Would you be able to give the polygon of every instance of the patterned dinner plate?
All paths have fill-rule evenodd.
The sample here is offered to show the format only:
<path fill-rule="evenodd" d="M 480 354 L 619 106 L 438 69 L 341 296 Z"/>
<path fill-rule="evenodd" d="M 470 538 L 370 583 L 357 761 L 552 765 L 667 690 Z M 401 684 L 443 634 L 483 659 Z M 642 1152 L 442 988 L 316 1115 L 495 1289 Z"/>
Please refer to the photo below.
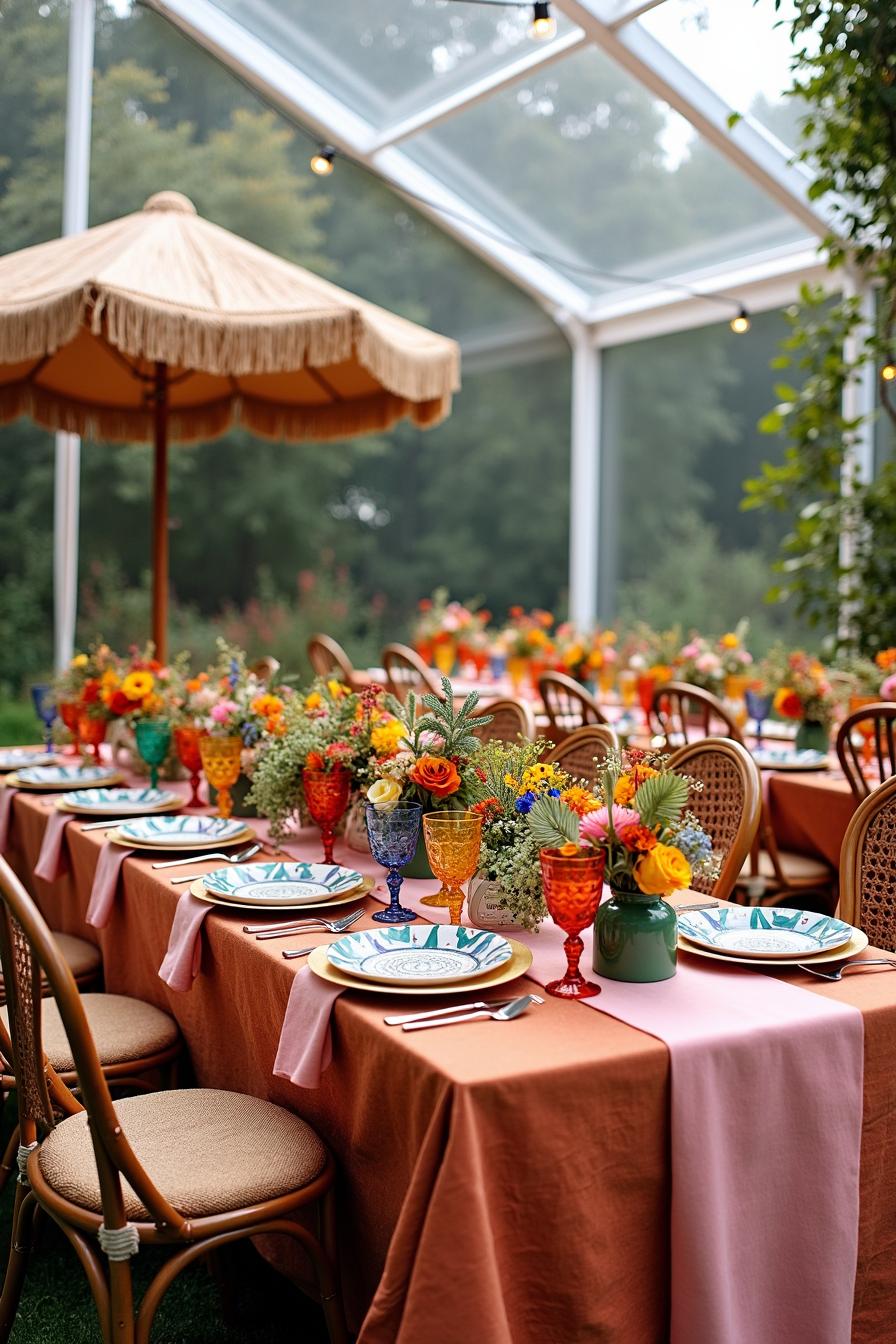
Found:
<path fill-rule="evenodd" d="M 0 750 L 0 772 L 14 771 L 34 765 L 49 766 L 59 764 L 63 758 L 55 753 L 48 753 L 42 748 L 8 748 Z"/>
<path fill-rule="evenodd" d="M 324 900 L 336 895 L 356 890 L 362 882 L 362 873 L 345 867 L 296 861 L 282 861 L 249 864 L 220 868 L 202 878 L 206 891 L 241 902 L 292 906 Z"/>
<path fill-rule="evenodd" d="M 73 766 L 37 766 L 20 769 L 6 777 L 7 786 L 23 789 L 68 791 L 85 787 L 106 786 L 121 782 L 122 774 L 112 766 Z"/>
<path fill-rule="evenodd" d="M 839 948 L 850 941 L 854 931 L 850 925 L 839 919 L 814 912 L 782 908 L 738 907 L 684 912 L 678 915 L 679 933 L 694 944 L 721 953 L 756 959 L 797 958 L 801 960 Z"/>
<path fill-rule="evenodd" d="M 678 940 L 678 951 L 695 957 L 714 960 L 727 965 L 747 966 L 753 970 L 762 969 L 776 972 L 789 967 L 799 966 L 808 959 L 804 956 L 769 958 L 757 958 L 753 956 L 738 956 L 727 953 L 722 953 L 698 946 L 680 936 Z M 851 939 L 848 943 L 832 950 L 815 954 L 810 957 L 813 966 L 828 963 L 838 963 L 856 956 L 868 947 L 869 939 L 862 930 L 853 927 Z"/>
<path fill-rule="evenodd" d="M 510 942 L 498 933 L 450 925 L 407 925 L 368 930 L 348 934 L 327 948 L 328 961 L 337 969 L 352 977 L 384 983 L 416 985 L 450 984 L 496 970 L 513 956 Z"/>
<path fill-rule="evenodd" d="M 183 805 L 183 800 L 173 793 L 164 790 L 147 788 L 99 788 L 71 791 L 56 802 L 56 809 L 67 812 L 106 814 L 112 815 L 148 813 L 171 811 Z"/>
<path fill-rule="evenodd" d="M 771 769 L 781 771 L 813 771 L 828 770 L 831 765 L 831 759 L 828 753 L 812 749 L 797 750 L 793 748 L 757 747 L 751 752 L 756 763 L 762 769 Z"/>
<path fill-rule="evenodd" d="M 302 901 L 289 905 L 280 900 L 269 903 L 241 901 L 238 893 L 233 897 L 225 897 L 207 890 L 204 884 L 204 879 L 200 877 L 189 886 L 191 894 L 224 912 L 251 914 L 257 918 L 259 914 L 265 911 L 275 911 L 282 914 L 293 908 L 302 910 L 329 909 L 338 906 L 343 906 L 362 899 L 374 888 L 376 880 L 372 877 L 362 878 L 358 886 L 329 897 L 321 897 L 313 902 Z"/>
<path fill-rule="evenodd" d="M 243 837 L 251 837 L 253 833 L 243 820 L 204 816 L 163 816 L 142 817 L 122 824 L 109 836 L 118 843 L 145 848 L 173 848 L 194 849 L 199 847 L 235 844 Z"/>
<path fill-rule="evenodd" d="M 306 959 L 309 970 L 318 977 L 343 988 L 372 993 L 415 997 L 446 996 L 480 991 L 513 981 L 526 974 L 532 963 L 532 952 L 528 947 L 510 938 L 511 957 L 496 969 L 473 978 L 463 978 L 452 983 L 426 984 L 421 985 L 406 981 L 387 983 L 360 979 L 337 968 L 328 959 L 329 945 L 316 946 Z"/>

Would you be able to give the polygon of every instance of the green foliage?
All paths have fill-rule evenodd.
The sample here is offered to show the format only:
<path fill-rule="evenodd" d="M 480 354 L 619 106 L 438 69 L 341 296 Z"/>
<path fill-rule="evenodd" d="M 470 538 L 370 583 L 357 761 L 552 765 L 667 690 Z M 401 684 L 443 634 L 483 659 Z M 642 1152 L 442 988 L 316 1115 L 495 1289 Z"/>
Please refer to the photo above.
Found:
<path fill-rule="evenodd" d="M 827 200 L 835 228 L 824 244 L 830 269 L 849 267 L 862 283 L 876 286 L 877 322 L 870 334 L 860 327 L 859 300 L 846 295 L 835 303 L 824 290 L 803 288 L 799 305 L 788 314 L 792 330 L 773 365 L 802 375 L 801 388 L 784 381 L 775 390 L 780 402 L 759 424 L 764 433 L 783 435 L 789 442 L 781 465 L 764 464 L 759 476 L 745 482 L 744 507 L 777 511 L 788 516 L 792 527 L 782 541 L 776 569 L 781 578 L 768 595 L 772 601 L 792 600 L 798 612 L 833 637 L 842 610 L 851 617 L 845 643 L 867 653 L 887 642 L 896 623 L 896 465 L 885 463 L 876 482 L 865 486 L 856 477 L 852 451 L 864 421 L 843 417 L 843 394 L 869 363 L 878 367 L 892 360 L 896 333 L 896 10 L 889 0 L 872 0 L 860 6 L 844 5 L 841 0 L 795 0 L 790 28 L 796 49 L 792 94 L 807 104 L 800 157 L 817 173 L 809 197 Z M 887 383 L 880 379 L 881 405 L 896 424 L 896 413 Z M 844 563 L 839 541 L 844 532 L 852 538 L 855 554 Z"/>
<path fill-rule="evenodd" d="M 642 824 L 651 829 L 670 826 L 677 821 L 688 800 L 690 783 L 685 777 L 669 771 L 648 778 L 640 785 L 634 797 L 633 806 L 640 815 Z"/>
<path fill-rule="evenodd" d="M 450 758 L 473 756 L 482 744 L 472 730 L 491 722 L 492 715 L 483 715 L 473 719 L 472 715 L 479 701 L 478 691 L 470 692 L 458 709 L 454 709 L 454 693 L 450 680 L 442 675 L 441 684 L 445 700 L 429 693 L 422 696 L 419 702 L 429 712 L 417 718 L 417 699 L 412 691 L 409 695 L 404 719 L 408 727 L 408 738 L 416 755 L 426 750 L 423 739 L 426 734 L 434 734 L 442 740 L 437 753 Z"/>
<path fill-rule="evenodd" d="M 579 817 L 560 799 L 543 793 L 534 801 L 528 815 L 528 822 L 539 849 L 549 847 L 560 847 L 568 843 L 579 843 Z"/>

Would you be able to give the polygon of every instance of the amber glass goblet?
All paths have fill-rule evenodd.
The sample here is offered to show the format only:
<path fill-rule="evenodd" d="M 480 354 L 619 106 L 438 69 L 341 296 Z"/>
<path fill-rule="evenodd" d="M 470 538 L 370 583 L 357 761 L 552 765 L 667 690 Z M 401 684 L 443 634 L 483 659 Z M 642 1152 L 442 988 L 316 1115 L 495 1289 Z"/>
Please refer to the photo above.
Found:
<path fill-rule="evenodd" d="M 350 772 L 341 766 L 328 771 L 306 767 L 302 772 L 302 779 L 308 811 L 320 830 L 324 848 L 324 863 L 333 864 L 333 847 L 336 825 L 346 811 L 349 801 L 352 777 Z"/>
<path fill-rule="evenodd" d="M 601 900 L 605 862 L 603 851 L 565 856 L 557 849 L 542 849 L 540 856 L 544 896 L 550 914 L 555 923 L 567 934 L 564 945 L 568 968 L 563 978 L 545 985 L 547 992 L 558 997 L 578 999 L 592 997 L 600 993 L 600 986 L 585 979 L 578 968 L 584 945 L 579 935 L 593 920 Z"/>
<path fill-rule="evenodd" d="M 58 706 L 60 719 L 72 737 L 72 744 L 70 748 L 66 748 L 66 754 L 79 755 L 79 724 L 81 713 L 80 705 L 75 701 L 61 701 Z"/>
<path fill-rule="evenodd" d="M 441 891 L 433 898 L 424 898 L 424 903 L 449 907 L 449 923 L 458 926 L 461 922 L 465 894 L 461 886 L 477 872 L 481 842 L 482 817 L 466 810 L 432 812 L 423 816 L 423 828 L 426 849 L 433 872 L 442 883 Z"/>
<path fill-rule="evenodd" d="M 191 796 L 187 807 L 202 807 L 202 801 L 199 796 L 198 788 L 202 769 L 202 760 L 200 750 L 200 740 L 205 731 L 193 725 L 182 725 L 174 728 L 174 740 L 176 753 L 179 761 L 189 773 L 191 789 Z"/>
<path fill-rule="evenodd" d="M 874 750 L 873 741 L 876 731 L 875 722 L 872 718 L 858 722 L 854 727 L 862 739 L 861 764 L 862 775 L 867 776 L 871 773 Z M 877 703 L 877 697 L 857 694 L 850 697 L 848 705 L 849 714 L 856 713 L 868 704 Z"/>
<path fill-rule="evenodd" d="M 81 746 L 83 754 L 87 756 L 92 752 L 96 764 L 100 765 L 100 746 L 105 738 L 107 726 L 107 719 L 91 717 L 86 711 L 80 710 L 77 725 L 77 736 Z"/>
<path fill-rule="evenodd" d="M 217 790 L 218 816 L 226 819 L 230 817 L 232 812 L 232 800 L 229 791 L 239 778 L 243 745 L 241 737 L 234 735 L 223 737 L 205 736 L 200 737 L 199 747 L 202 764 L 209 785 Z"/>

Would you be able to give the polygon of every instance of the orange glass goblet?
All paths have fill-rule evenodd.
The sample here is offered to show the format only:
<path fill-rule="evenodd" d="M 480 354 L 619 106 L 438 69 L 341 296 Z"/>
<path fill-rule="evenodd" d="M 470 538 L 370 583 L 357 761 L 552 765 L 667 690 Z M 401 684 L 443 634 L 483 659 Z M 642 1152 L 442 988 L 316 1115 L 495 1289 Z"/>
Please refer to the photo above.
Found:
<path fill-rule="evenodd" d="M 424 898 L 423 903 L 448 907 L 451 925 L 461 925 L 465 894 L 462 887 L 477 871 L 481 842 L 482 817 L 466 810 L 447 810 L 423 815 L 424 840 L 431 867 L 443 885 L 436 897 Z"/>
<path fill-rule="evenodd" d="M 100 744 L 104 741 L 107 727 L 107 720 L 103 718 L 93 718 L 87 712 L 82 710 L 79 714 L 77 728 L 77 736 L 82 748 L 82 752 L 86 756 L 92 752 L 96 764 L 100 765 Z"/>
<path fill-rule="evenodd" d="M 333 864 L 333 847 L 336 825 L 346 811 L 349 801 L 352 778 L 350 771 L 342 767 L 337 767 L 329 771 L 307 768 L 302 771 L 302 779 L 308 811 L 320 830 L 324 848 L 324 863 Z"/>
<path fill-rule="evenodd" d="M 544 896 L 551 918 L 567 935 L 564 945 L 568 968 L 563 978 L 545 985 L 547 992 L 558 997 L 578 999 L 592 997 L 600 993 L 600 986 L 585 979 L 578 968 L 584 945 L 579 935 L 593 920 L 601 900 L 605 863 L 603 851 L 565 856 L 557 849 L 542 849 L 540 856 Z"/>
<path fill-rule="evenodd" d="M 240 774 L 243 745 L 241 737 L 234 735 L 223 737 L 205 735 L 200 737 L 199 744 L 200 755 L 204 772 L 209 785 L 217 790 L 218 816 L 225 819 L 231 816 L 233 807 L 230 790 L 238 779 Z"/>
<path fill-rule="evenodd" d="M 190 775 L 191 797 L 187 806 L 192 807 L 202 806 L 202 801 L 199 796 L 198 788 L 202 769 L 202 759 L 200 751 L 200 741 L 206 731 L 192 725 L 181 725 L 174 729 L 175 748 L 178 759 Z"/>
<path fill-rule="evenodd" d="M 861 768 L 863 776 L 868 776 L 872 770 L 872 761 L 874 750 L 873 741 L 876 731 L 875 722 L 872 718 L 858 722 L 853 729 L 862 737 L 861 762 Z M 879 699 L 874 696 L 854 694 L 850 697 L 848 707 L 849 714 L 856 713 L 867 705 L 877 703 Z"/>
<path fill-rule="evenodd" d="M 58 706 L 60 719 L 72 737 L 72 743 L 70 748 L 66 748 L 66 754 L 79 755 L 79 721 L 82 712 L 77 701 L 60 701 Z"/>

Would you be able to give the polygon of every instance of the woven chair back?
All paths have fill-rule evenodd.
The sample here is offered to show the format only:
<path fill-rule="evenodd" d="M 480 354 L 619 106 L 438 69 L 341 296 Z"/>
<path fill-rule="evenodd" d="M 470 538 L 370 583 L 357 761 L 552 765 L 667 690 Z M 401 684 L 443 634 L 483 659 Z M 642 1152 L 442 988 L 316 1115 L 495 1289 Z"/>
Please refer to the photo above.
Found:
<path fill-rule="evenodd" d="M 471 716 L 473 733 L 483 743 L 496 740 L 508 743 L 515 743 L 521 735 L 530 740 L 534 740 L 536 731 L 534 715 L 530 706 L 525 702 L 511 698 L 492 701 L 487 705 L 475 710 Z M 476 719 L 491 715 L 491 721 L 480 726 L 476 726 Z"/>
<path fill-rule="evenodd" d="M 896 951 L 896 823 L 896 778 L 891 778 L 870 793 L 858 807 L 849 824 L 841 849 L 839 914 L 841 918 L 863 930 L 873 945 L 891 951 Z"/>
<path fill-rule="evenodd" d="M 555 763 L 575 779 L 584 781 L 592 787 L 597 781 L 607 753 L 618 750 L 618 740 L 612 728 L 604 724 L 590 724 L 576 730 L 550 751 L 545 758 L 546 762 Z"/>
<path fill-rule="evenodd" d="M 715 882 L 695 874 L 692 884 L 694 889 L 720 899 L 729 899 L 757 835 L 761 811 L 761 777 L 756 763 L 743 745 L 730 739 L 708 737 L 681 748 L 670 756 L 669 766 L 701 782 L 702 790 L 692 791 L 688 805 L 711 838 L 714 851 L 722 856 L 721 872 Z"/>
<path fill-rule="evenodd" d="M 740 727 L 721 700 L 710 692 L 688 683 L 672 681 L 658 686 L 654 689 L 650 717 L 655 730 L 665 736 L 667 745 L 670 749 L 710 735 L 727 737 L 743 745 L 743 737 Z"/>
<path fill-rule="evenodd" d="M 444 700 L 439 677 L 412 648 L 401 644 L 389 644 L 382 650 L 381 661 L 387 677 L 387 689 L 403 706 L 406 702 L 411 691 L 419 698 L 424 694 L 431 693 Z"/>
<path fill-rule="evenodd" d="M 353 685 L 354 668 L 344 649 L 336 640 L 323 633 L 316 633 L 310 637 L 307 647 L 307 653 L 315 676 L 324 677 L 337 676 L 340 681 L 349 686 Z"/>
<path fill-rule="evenodd" d="M 896 774 L 896 705 L 890 701 L 867 705 L 848 715 L 839 728 L 836 741 L 836 749 L 840 766 L 858 803 L 867 797 L 873 788 Z M 877 778 L 870 783 L 864 772 L 865 757 L 869 757 Z"/>
<path fill-rule="evenodd" d="M 538 679 L 538 688 L 549 723 L 549 733 L 558 736 L 573 732 L 580 727 L 591 724 L 606 724 L 606 720 L 594 696 L 571 677 L 559 672 L 546 672 Z"/>

